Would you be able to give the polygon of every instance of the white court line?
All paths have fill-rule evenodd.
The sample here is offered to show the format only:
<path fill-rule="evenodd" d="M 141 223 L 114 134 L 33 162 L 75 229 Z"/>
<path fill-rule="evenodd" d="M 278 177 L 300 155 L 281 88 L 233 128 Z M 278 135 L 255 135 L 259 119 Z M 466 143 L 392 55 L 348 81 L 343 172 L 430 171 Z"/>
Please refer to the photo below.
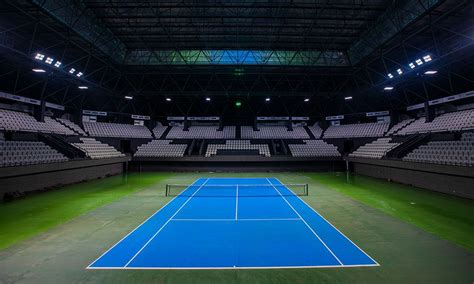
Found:
<path fill-rule="evenodd" d="M 158 234 L 158 233 L 162 231 L 165 226 L 170 222 L 173 217 L 177 215 L 182 208 L 187 204 L 196 193 L 200 191 L 200 189 L 209 181 L 209 177 L 202 185 L 200 185 L 198 189 L 184 202 L 181 206 L 165 223 L 142 247 L 125 265 L 124 267 L 127 267 L 147 246 Z"/>
<path fill-rule="evenodd" d="M 187 218 L 183 219 L 175 218 L 170 221 L 194 222 L 211 222 L 232 221 L 301 221 L 301 219 L 299 218 L 245 218 L 243 219 L 241 218 L 237 220 L 228 218 L 226 219 L 204 219 L 206 218 L 198 219 L 193 219 Z"/>
<path fill-rule="evenodd" d="M 238 198 L 239 190 L 239 186 L 237 183 L 236 188 L 236 205 L 235 216 L 235 220 L 238 220 Z"/>
<path fill-rule="evenodd" d="M 124 240 L 130 235 L 138 229 L 150 219 L 153 217 L 164 208 L 177 198 L 180 195 L 176 196 L 156 211 L 150 216 L 135 228 L 121 239 L 111 247 L 102 254 L 87 267 L 85 268 L 88 269 L 92 269 L 92 267 L 90 267 L 106 254 L 114 248 L 120 243 Z M 199 178 L 195 180 L 188 188 L 191 188 L 197 181 L 201 180 L 201 178 Z"/>
<path fill-rule="evenodd" d="M 351 243 L 356 247 L 369 258 L 377 265 L 374 266 L 380 266 L 380 264 L 376 261 L 369 255 L 356 244 L 350 239 L 345 235 L 336 227 L 326 219 L 318 212 L 307 203 L 301 198 L 299 196 L 295 195 L 299 200 L 300 200 L 314 212 L 319 216 L 325 221 L 338 232 Z M 274 177 L 280 184 L 284 186 L 283 184 L 278 178 Z M 291 189 L 287 188 L 288 190 L 294 194 Z"/>
<path fill-rule="evenodd" d="M 296 210 L 281 193 L 270 181 L 267 177 L 266 179 L 268 183 L 269 182 L 278 193 L 291 208 L 301 219 L 304 223 L 319 240 L 333 256 L 340 264 L 341 266 L 345 266 L 344 265 L 334 253 L 319 236 L 312 228 Z"/>
<path fill-rule="evenodd" d="M 363 264 L 361 265 L 330 265 L 308 266 L 278 266 L 244 267 L 235 266 L 223 267 L 93 267 L 89 269 L 98 270 L 235 270 L 252 269 L 256 270 L 261 269 L 296 269 L 327 268 L 331 269 L 332 268 L 346 268 L 369 267 L 375 267 L 380 265 L 372 264 Z"/>

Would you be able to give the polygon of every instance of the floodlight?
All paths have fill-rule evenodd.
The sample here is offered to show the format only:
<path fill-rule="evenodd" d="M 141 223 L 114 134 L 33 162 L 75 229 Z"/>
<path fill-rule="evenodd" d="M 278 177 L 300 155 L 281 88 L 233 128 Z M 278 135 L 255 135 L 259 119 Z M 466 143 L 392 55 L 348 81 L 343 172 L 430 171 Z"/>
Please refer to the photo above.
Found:
<path fill-rule="evenodd" d="M 57 62 L 53 65 L 58 68 L 60 67 L 62 63 L 59 61 L 55 61 Z"/>
<path fill-rule="evenodd" d="M 385 92 L 386 91 L 390 91 L 394 89 L 394 87 L 392 86 L 388 86 L 384 87 Z"/>
<path fill-rule="evenodd" d="M 348 96 L 348 97 L 343 98 L 346 100 L 352 100 L 352 96 Z"/>
<path fill-rule="evenodd" d="M 78 86 L 79 89 L 84 90 L 88 89 L 88 87 L 86 86 Z"/>
<path fill-rule="evenodd" d="M 431 56 L 429 55 L 425 55 L 427 56 L 423 56 L 423 60 L 426 62 L 428 62 L 432 60 Z"/>
<path fill-rule="evenodd" d="M 417 65 L 422 65 L 423 63 L 424 62 L 420 59 L 418 59 L 415 61 Z"/>
<path fill-rule="evenodd" d="M 171 100 L 172 99 L 168 97 L 167 99 L 166 97 L 166 101 L 170 102 Z"/>
<path fill-rule="evenodd" d="M 429 75 L 433 75 L 437 73 L 439 71 L 433 70 L 427 70 L 429 71 L 425 71 L 424 74 Z"/>
<path fill-rule="evenodd" d="M 304 101 L 305 102 L 309 102 L 309 98 L 305 98 Z"/>
<path fill-rule="evenodd" d="M 209 102 L 211 101 L 211 98 L 210 97 L 206 97 L 205 100 Z"/>
<path fill-rule="evenodd" d="M 416 67 L 414 63 L 410 62 L 409 65 L 410 68 L 413 69 Z"/>
<path fill-rule="evenodd" d="M 81 72 L 79 72 L 75 75 L 79 78 L 84 74 Z"/>
<path fill-rule="evenodd" d="M 404 73 L 403 72 L 401 69 L 397 69 L 397 73 L 400 75 Z"/>
<path fill-rule="evenodd" d="M 40 73 L 44 73 L 47 72 L 43 69 L 32 69 L 33 72 Z"/>
<path fill-rule="evenodd" d="M 390 79 L 394 77 L 391 73 L 387 73 L 389 74 L 387 75 Z"/>
<path fill-rule="evenodd" d="M 126 96 L 123 98 L 130 100 L 134 99 L 133 98 L 132 96 Z"/>
<path fill-rule="evenodd" d="M 72 67 L 69 71 L 70 74 L 73 74 L 76 70 L 73 68 Z"/>
<path fill-rule="evenodd" d="M 45 56 L 43 54 L 37 53 L 35 57 L 35 59 L 42 61 L 43 60 Z"/>
<path fill-rule="evenodd" d="M 269 102 L 271 100 L 268 96 L 265 100 L 267 102 Z"/>
<path fill-rule="evenodd" d="M 46 58 L 45 63 L 49 64 L 53 64 L 51 63 L 55 60 L 53 58 L 47 57 L 47 60 Z"/>

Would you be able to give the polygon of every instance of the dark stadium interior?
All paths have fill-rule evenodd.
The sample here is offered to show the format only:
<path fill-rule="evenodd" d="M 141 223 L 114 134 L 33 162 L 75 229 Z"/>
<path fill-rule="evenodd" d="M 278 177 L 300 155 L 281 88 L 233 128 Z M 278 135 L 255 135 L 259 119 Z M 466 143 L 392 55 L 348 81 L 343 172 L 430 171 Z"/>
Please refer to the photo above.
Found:
<path fill-rule="evenodd" d="M 91 282 L 228 283 L 322 282 L 355 283 L 469 283 L 473 282 L 474 244 L 474 4 L 473 0 L 254 0 L 250 1 L 20 0 L 0 0 L 0 228 L 0 283 Z M 148 263 L 133 266 L 135 259 L 199 190 L 213 190 L 208 181 L 226 190 L 222 177 L 236 187 L 235 222 L 238 215 L 239 188 L 254 180 L 263 192 L 272 186 L 335 258 L 336 264 L 293 255 L 261 257 L 262 265 L 210 265 L 175 256 L 178 261 L 167 266 Z M 148 226 L 155 215 L 168 221 L 123 265 L 101 265 L 99 260 L 136 230 Z M 337 238 L 339 232 L 367 257 L 366 262 L 343 263 L 323 240 Z M 319 226 L 303 220 L 320 216 L 338 232 L 325 237 Z M 169 210 L 184 197 L 188 198 L 171 217 L 155 210 Z M 203 209 L 190 217 L 212 210 L 213 200 L 200 201 Z M 214 260 L 211 247 L 190 247 L 198 253 L 208 250 L 207 260 Z M 247 211 L 254 213 L 264 209 L 268 197 Z M 296 199 L 285 199 L 277 186 L 284 186 Z M 179 190 L 176 200 L 168 194 L 171 187 Z M 278 214 L 285 210 L 271 208 L 267 212 Z M 178 244 L 182 232 L 178 232 L 172 245 Z M 273 234 L 274 239 L 275 249 L 281 240 Z M 294 258 L 304 263 L 285 263 Z M 239 261 L 246 262 L 242 249 Z M 134 269 L 123 273 L 114 269 Z M 196 191 L 192 184 L 202 182 Z M 167 262 L 174 257 L 164 254 Z M 304 187 L 305 194 L 295 192 Z M 354 248 L 350 246 L 339 256 Z"/>

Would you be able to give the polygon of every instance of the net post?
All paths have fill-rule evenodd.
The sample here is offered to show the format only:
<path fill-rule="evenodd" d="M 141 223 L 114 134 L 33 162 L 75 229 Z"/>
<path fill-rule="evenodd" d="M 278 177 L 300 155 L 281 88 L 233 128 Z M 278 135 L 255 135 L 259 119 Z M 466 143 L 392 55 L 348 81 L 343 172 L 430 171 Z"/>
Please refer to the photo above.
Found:
<path fill-rule="evenodd" d="M 165 196 L 168 197 L 169 195 L 169 184 L 166 184 L 165 191 Z"/>
<path fill-rule="evenodd" d="M 304 192 L 305 196 L 308 196 L 308 184 L 305 184 L 305 188 Z"/>

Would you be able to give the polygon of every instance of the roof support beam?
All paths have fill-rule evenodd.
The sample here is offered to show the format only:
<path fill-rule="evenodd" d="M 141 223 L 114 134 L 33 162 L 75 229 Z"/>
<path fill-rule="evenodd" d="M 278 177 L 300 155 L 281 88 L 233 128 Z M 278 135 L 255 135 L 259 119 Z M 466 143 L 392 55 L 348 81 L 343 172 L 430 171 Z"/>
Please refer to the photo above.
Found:
<path fill-rule="evenodd" d="M 157 50 L 153 51 L 147 50 L 132 50 L 127 55 L 125 62 L 126 65 L 198 65 L 255 65 L 278 66 L 315 66 L 334 67 L 349 66 L 347 58 L 345 53 L 340 51 L 305 51 L 261 50 Z"/>
<path fill-rule="evenodd" d="M 125 45 L 107 28 L 95 17 L 94 13 L 87 8 L 81 1 L 65 0 L 30 0 L 36 5 L 50 15 L 58 20 L 77 33 L 108 56 L 118 63 L 122 63 L 125 57 L 126 51 Z"/>
<path fill-rule="evenodd" d="M 407 1 L 395 1 L 376 21 L 373 27 L 363 34 L 360 39 L 351 46 L 348 51 L 348 56 L 350 61 L 354 66 L 364 58 L 405 28 L 427 12 L 443 2 L 445 0 L 409 0 Z"/>

